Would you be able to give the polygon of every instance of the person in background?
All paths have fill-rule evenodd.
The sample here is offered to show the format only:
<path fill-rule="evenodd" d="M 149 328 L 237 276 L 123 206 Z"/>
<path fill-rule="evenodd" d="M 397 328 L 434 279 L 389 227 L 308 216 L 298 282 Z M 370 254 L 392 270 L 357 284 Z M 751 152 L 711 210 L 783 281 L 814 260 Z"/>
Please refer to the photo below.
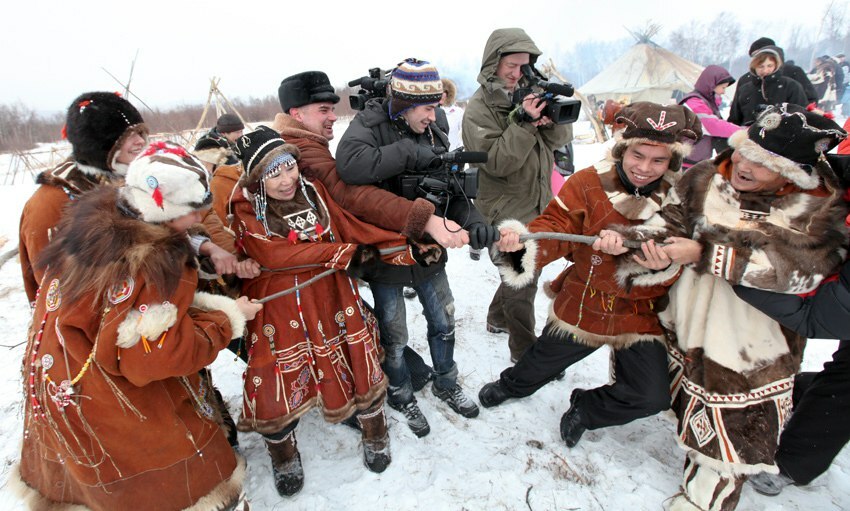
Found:
<path fill-rule="evenodd" d="M 213 135 L 217 134 L 223 136 L 230 144 L 234 144 L 237 139 L 243 135 L 245 126 L 241 119 L 236 114 L 225 113 L 219 117 L 214 128 L 209 133 Z"/>
<path fill-rule="evenodd" d="M 810 80 L 818 94 L 818 99 L 817 103 L 818 107 L 825 111 L 831 111 L 837 100 L 836 66 L 834 61 L 829 56 L 825 55 L 815 59 L 814 66 L 807 76 Z"/>
<path fill-rule="evenodd" d="M 728 121 L 739 126 L 749 126 L 754 122 L 758 114 L 765 106 L 789 103 L 805 107 L 808 103 L 802 86 L 794 80 L 785 76 L 780 72 L 783 65 L 783 51 L 774 45 L 766 45 L 754 51 L 749 67 L 750 73 L 742 77 L 738 84 L 730 109 Z"/>
<path fill-rule="evenodd" d="M 237 300 L 197 292 L 197 268 L 187 231 L 210 205 L 209 177 L 201 163 L 176 144 L 159 142 L 148 147 L 129 165 L 123 187 L 99 186 L 83 195 L 66 214 L 56 236 L 42 252 L 37 266 L 45 275 L 45 287 L 38 295 L 23 364 L 26 397 L 24 401 L 24 435 L 20 464 L 11 480 L 34 509 L 63 508 L 110 509 L 133 508 L 168 510 L 199 509 L 232 510 L 240 503 L 246 469 L 243 457 L 235 455 L 224 434 L 209 382 L 200 373 L 262 307 L 242 297 Z"/>
<path fill-rule="evenodd" d="M 693 91 L 687 94 L 679 103 L 694 112 L 701 121 L 703 137 L 693 146 L 691 153 L 685 158 L 682 169 L 687 169 L 700 161 L 711 158 L 715 150 L 719 154 L 728 147 L 726 139 L 741 128 L 733 123 L 723 120 L 719 110 L 723 95 L 727 87 L 734 83 L 734 79 L 725 68 L 715 65 L 709 65 L 703 71 L 698 78 Z"/>
<path fill-rule="evenodd" d="M 571 125 L 557 125 L 542 114 L 547 102 L 530 93 L 522 98 L 514 98 L 514 92 L 528 84 L 521 70 L 524 65 L 533 65 L 542 53 L 525 31 L 517 27 L 493 30 L 486 43 L 477 80 L 480 86 L 469 101 L 464 115 L 462 133 L 465 150 L 488 152 L 488 162 L 479 166 L 479 192 L 475 203 L 488 222 L 495 224 L 511 217 L 526 224 L 542 213 L 552 198 L 551 179 L 554 163 L 554 150 L 567 144 L 573 138 Z M 539 274 L 521 288 L 515 288 L 502 281 L 494 294 L 488 309 L 485 327 L 492 333 L 507 333 L 510 361 L 514 362 L 537 340 L 534 302 Z M 523 120 L 522 111 L 532 120 Z"/>
<path fill-rule="evenodd" d="M 574 389 L 570 399 L 571 405 L 560 421 L 560 436 L 570 448 L 576 446 L 585 430 L 619 425 L 657 413 L 669 407 L 669 385 L 664 333 L 656 314 L 656 304 L 665 294 L 677 273 L 661 273 L 637 286 L 624 288 L 618 280 L 616 258 L 599 252 L 600 247 L 549 239 L 531 240 L 519 245 L 518 234 L 543 231 L 594 236 L 611 224 L 629 223 L 638 226 L 658 211 L 674 184 L 684 156 L 700 135 L 700 124 L 694 113 L 678 105 L 663 106 L 647 102 L 639 102 L 625 106 L 617 115 L 617 123 L 626 126 L 616 134 L 616 142 L 607 161 L 575 173 L 541 215 L 526 226 L 515 220 L 508 220 L 499 225 L 503 239 L 496 245 L 501 251 L 518 253 L 497 258 L 504 279 L 509 285 L 519 286 L 531 279 L 534 272 L 561 258 L 573 262 L 547 286 L 546 292 L 554 298 L 548 321 L 540 337 L 522 355 L 515 365 L 502 371 L 499 379 L 484 386 L 478 396 L 484 407 L 495 407 L 510 398 L 523 398 L 531 395 L 563 371 L 603 346 L 611 346 L 614 383 L 591 389 Z"/>
<path fill-rule="evenodd" d="M 794 60 L 785 60 L 784 50 L 775 43 L 774 40 L 766 37 L 761 37 L 753 42 L 749 49 L 748 55 L 752 58 L 758 50 L 767 46 L 772 46 L 776 48 L 783 63 L 780 69 L 781 74 L 797 82 L 802 86 L 807 101 L 806 105 L 817 103 L 819 97 L 814 87 L 808 78 L 805 70 L 794 64 Z M 738 81 L 739 85 L 745 81 L 749 81 L 753 76 L 752 72 L 748 72 L 740 77 Z"/>

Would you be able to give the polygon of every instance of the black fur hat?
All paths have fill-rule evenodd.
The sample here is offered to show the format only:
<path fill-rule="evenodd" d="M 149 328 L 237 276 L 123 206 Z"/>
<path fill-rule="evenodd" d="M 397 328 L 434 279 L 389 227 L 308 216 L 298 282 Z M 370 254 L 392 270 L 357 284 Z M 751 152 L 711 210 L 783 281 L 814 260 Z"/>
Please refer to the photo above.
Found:
<path fill-rule="evenodd" d="M 149 132 L 138 110 L 129 102 L 116 93 L 110 92 L 89 92 L 81 95 L 73 101 L 68 109 L 63 133 L 72 146 L 74 160 L 85 172 L 85 167 L 123 174 L 127 168 L 116 168 L 115 156 L 123 143 L 132 133 L 137 133 L 146 138 Z"/>
<path fill-rule="evenodd" d="M 340 99 L 325 73 L 320 71 L 307 71 L 285 78 L 281 83 L 278 91 L 280 104 L 283 112 L 288 114 L 290 109 L 314 103 L 325 102 L 338 103 Z"/>

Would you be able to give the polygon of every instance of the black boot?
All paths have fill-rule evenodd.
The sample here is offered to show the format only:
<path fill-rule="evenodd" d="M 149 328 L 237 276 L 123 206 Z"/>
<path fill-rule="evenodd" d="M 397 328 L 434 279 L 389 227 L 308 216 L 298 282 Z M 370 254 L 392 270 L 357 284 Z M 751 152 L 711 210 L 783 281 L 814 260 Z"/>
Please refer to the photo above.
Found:
<path fill-rule="evenodd" d="M 507 390 L 501 382 L 501 380 L 497 380 L 487 384 L 479 391 L 479 401 L 481 405 L 487 408 L 497 406 L 512 396 L 508 394 Z"/>
<path fill-rule="evenodd" d="M 364 463 L 370 471 L 377 473 L 383 472 L 391 462 L 389 438 L 383 403 L 379 403 L 362 412 L 356 416 L 361 427 L 364 453 Z"/>
<path fill-rule="evenodd" d="M 565 442 L 567 446 L 571 448 L 576 446 L 587 427 L 582 424 L 582 420 L 578 401 L 585 390 L 583 389 L 576 389 L 572 392 L 571 399 L 571 406 L 568 410 L 562 417 L 560 423 L 560 431 L 561 437 Z"/>
<path fill-rule="evenodd" d="M 280 441 L 272 441 L 266 438 L 266 444 L 271 457 L 275 486 L 280 496 L 291 496 L 297 493 L 303 488 L 304 474 L 299 451 L 293 430 Z"/>

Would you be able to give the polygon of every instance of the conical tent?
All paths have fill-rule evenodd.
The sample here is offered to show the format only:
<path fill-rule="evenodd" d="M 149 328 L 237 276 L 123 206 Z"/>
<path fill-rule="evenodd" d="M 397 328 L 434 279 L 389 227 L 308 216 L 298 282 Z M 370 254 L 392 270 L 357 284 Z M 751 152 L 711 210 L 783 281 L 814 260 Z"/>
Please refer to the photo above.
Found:
<path fill-rule="evenodd" d="M 664 104 L 674 103 L 676 98 L 691 91 L 700 74 L 704 68 L 681 57 L 651 42 L 641 42 L 634 45 L 631 49 L 589 81 L 579 88 L 580 92 L 587 96 L 593 96 L 598 102 L 610 99 L 617 101 L 624 99 L 629 102 L 648 101 Z"/>

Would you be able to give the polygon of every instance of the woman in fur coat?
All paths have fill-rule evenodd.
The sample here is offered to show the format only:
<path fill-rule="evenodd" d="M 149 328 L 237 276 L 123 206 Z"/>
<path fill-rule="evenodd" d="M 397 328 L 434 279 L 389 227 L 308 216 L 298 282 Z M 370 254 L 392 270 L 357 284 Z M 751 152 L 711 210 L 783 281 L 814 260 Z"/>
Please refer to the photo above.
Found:
<path fill-rule="evenodd" d="M 247 301 L 196 293 L 197 273 L 194 256 L 186 231 L 210 204 L 208 176 L 202 165 L 177 144 L 159 143 L 151 146 L 129 166 L 124 187 L 102 186 L 85 195 L 62 221 L 58 235 L 44 251 L 38 266 L 45 272 L 45 286 L 38 295 L 23 365 L 25 430 L 17 485 L 32 508 L 41 509 L 61 503 L 99 510 L 116 509 L 129 505 L 139 509 L 178 510 L 234 509 L 240 499 L 246 463 L 235 456 L 219 424 L 208 381 L 198 373 L 234 338 L 242 334 L 246 321 L 262 307 Z"/>
<path fill-rule="evenodd" d="M 247 255 L 263 267 L 262 275 L 243 284 L 244 295 L 257 299 L 290 291 L 269 301 L 263 311 L 249 324 L 247 341 L 249 361 L 244 378 L 243 411 L 237 427 L 242 431 L 255 431 L 263 435 L 271 456 L 276 488 L 281 495 L 293 495 L 302 489 L 304 476 L 294 432 L 300 417 L 314 407 L 320 407 L 326 420 L 335 424 L 355 415 L 362 433 L 365 465 L 374 472 L 382 472 L 391 461 L 383 404 L 387 382 L 380 365 L 382 359 L 375 319 L 362 303 L 354 277 L 364 277 L 382 263 L 377 247 L 398 249 L 382 258 L 391 264 L 416 264 L 405 237 L 362 222 L 332 201 L 320 181 L 309 182 L 301 177 L 296 161 L 300 155 L 297 146 L 286 144 L 273 129 L 263 127 L 238 139 L 237 146 L 245 171 L 239 185 L 242 192 L 233 196 L 232 203 L 237 241 Z"/>

